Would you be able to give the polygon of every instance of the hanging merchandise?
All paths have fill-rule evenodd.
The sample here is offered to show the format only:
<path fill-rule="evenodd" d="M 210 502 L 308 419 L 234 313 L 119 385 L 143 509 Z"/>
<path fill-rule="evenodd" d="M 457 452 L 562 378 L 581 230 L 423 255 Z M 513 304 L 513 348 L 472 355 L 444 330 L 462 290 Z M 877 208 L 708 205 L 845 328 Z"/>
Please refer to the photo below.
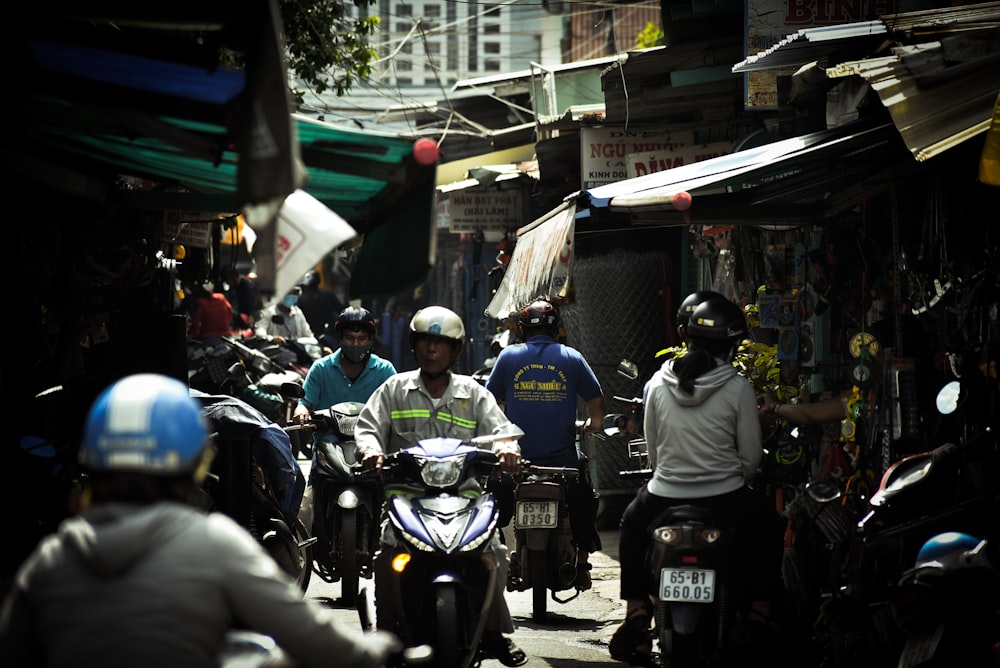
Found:
<path fill-rule="evenodd" d="M 878 366 L 875 359 L 879 349 L 879 343 L 872 333 L 863 330 L 850 337 L 848 349 L 852 357 L 857 360 L 850 369 L 850 379 L 853 384 L 863 389 L 869 389 L 878 377 Z"/>

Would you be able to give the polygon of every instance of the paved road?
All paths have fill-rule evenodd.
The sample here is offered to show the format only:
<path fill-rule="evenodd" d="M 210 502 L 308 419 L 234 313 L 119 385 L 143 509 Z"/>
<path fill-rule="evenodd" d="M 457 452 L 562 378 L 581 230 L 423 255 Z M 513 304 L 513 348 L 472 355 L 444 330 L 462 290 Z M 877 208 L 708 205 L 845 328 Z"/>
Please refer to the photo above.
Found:
<path fill-rule="evenodd" d="M 547 620 L 542 624 L 531 619 L 531 591 L 507 593 L 507 598 L 516 629 L 514 638 L 530 657 L 525 668 L 564 667 L 586 668 L 611 664 L 622 666 L 608 655 L 607 645 L 611 635 L 624 614 L 624 604 L 618 599 L 619 585 L 619 571 L 617 557 L 617 531 L 602 531 L 601 536 L 604 549 L 591 556 L 593 588 L 563 605 L 549 599 Z M 335 611 L 335 615 L 343 624 L 361 629 L 356 611 L 340 603 L 340 583 L 327 584 L 314 575 L 307 590 L 307 597 L 317 599 Z M 502 668 L 500 661 L 490 660 L 483 663 L 483 668 Z M 300 461 L 304 470 L 308 469 L 308 461 Z M 371 586 L 371 579 L 361 583 Z"/>

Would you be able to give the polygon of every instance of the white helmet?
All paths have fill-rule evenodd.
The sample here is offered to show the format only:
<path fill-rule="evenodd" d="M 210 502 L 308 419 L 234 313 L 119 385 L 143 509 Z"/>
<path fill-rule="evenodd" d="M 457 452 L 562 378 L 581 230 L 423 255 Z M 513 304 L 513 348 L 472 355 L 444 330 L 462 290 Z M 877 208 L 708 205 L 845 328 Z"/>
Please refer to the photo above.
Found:
<path fill-rule="evenodd" d="M 426 334 L 448 338 L 463 344 L 465 337 L 465 329 L 461 318 L 453 311 L 447 308 L 439 306 L 429 306 L 417 311 L 412 318 L 410 324 L 410 334 L 411 344 L 415 342 L 415 337 L 420 334 Z"/>

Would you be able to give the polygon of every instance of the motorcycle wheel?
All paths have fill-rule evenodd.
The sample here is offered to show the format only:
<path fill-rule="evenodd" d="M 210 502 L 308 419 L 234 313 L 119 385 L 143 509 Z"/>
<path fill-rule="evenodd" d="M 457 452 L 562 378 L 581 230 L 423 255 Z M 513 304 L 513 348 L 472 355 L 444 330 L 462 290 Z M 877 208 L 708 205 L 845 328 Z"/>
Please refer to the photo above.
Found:
<path fill-rule="evenodd" d="M 660 647 L 660 656 L 661 666 L 673 668 L 697 668 L 700 664 L 698 658 L 699 639 L 697 634 L 675 634 L 671 628 L 667 627 L 660 630 L 658 639 Z"/>
<path fill-rule="evenodd" d="M 301 567 L 298 575 L 295 580 L 303 592 L 306 592 L 310 581 L 313 568 L 312 546 L 308 545 L 298 549 Z M 308 530 L 300 520 L 296 519 L 295 524 L 292 528 L 294 537 L 299 543 L 303 543 L 311 538 Z"/>
<path fill-rule="evenodd" d="M 459 629 L 461 623 L 458 612 L 458 598 L 455 584 L 448 583 L 438 585 L 434 591 L 434 597 L 436 632 L 433 646 L 434 665 L 443 668 L 449 668 L 467 665 L 460 662 L 461 656 Z"/>
<path fill-rule="evenodd" d="M 528 562 L 532 592 L 532 618 L 536 621 L 543 621 L 547 615 L 547 602 L 548 594 L 546 572 L 546 553 L 539 551 L 528 551 L 526 554 Z"/>
<path fill-rule="evenodd" d="M 341 599 L 347 605 L 352 606 L 356 603 L 359 587 L 359 581 L 357 539 L 357 509 L 342 509 L 341 514 L 340 547 L 341 557 L 340 563 L 341 585 Z"/>

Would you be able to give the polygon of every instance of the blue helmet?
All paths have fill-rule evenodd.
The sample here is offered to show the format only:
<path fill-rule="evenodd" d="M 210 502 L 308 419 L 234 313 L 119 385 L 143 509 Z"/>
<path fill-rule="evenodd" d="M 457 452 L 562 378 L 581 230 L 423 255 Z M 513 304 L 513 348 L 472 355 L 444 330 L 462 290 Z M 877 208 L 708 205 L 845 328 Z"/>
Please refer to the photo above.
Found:
<path fill-rule="evenodd" d="M 208 432 L 200 405 L 190 394 L 188 387 L 176 379 L 156 374 L 138 374 L 123 378 L 105 389 L 94 402 L 87 415 L 80 457 L 81 464 L 92 471 L 116 471 L 171 475 L 195 470 L 201 461 L 208 438 Z"/>
<path fill-rule="evenodd" d="M 927 540 L 919 550 L 916 560 L 917 564 L 935 561 L 939 561 L 953 555 L 964 553 L 974 549 L 981 543 L 980 539 L 961 532 L 946 532 L 938 534 Z"/>

